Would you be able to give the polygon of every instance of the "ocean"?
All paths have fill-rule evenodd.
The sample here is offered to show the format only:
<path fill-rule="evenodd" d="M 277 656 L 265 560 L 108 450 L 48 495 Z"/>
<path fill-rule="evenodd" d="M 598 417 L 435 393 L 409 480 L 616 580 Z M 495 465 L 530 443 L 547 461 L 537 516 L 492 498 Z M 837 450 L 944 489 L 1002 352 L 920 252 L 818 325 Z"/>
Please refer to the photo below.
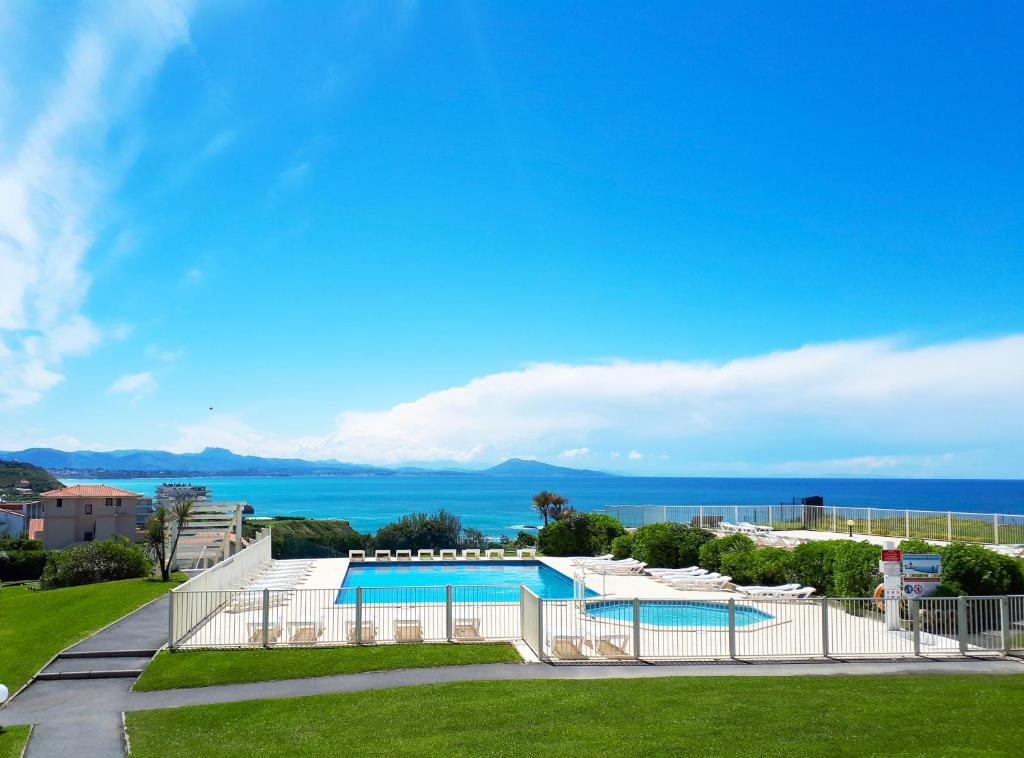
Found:
<path fill-rule="evenodd" d="M 687 504 L 764 504 L 791 503 L 793 498 L 822 495 L 826 505 L 833 505 L 1024 514 L 1024 480 L 826 479 L 738 478 L 652 478 L 628 477 L 561 478 L 455 476 L 427 476 L 361 477 L 206 477 L 189 479 L 190 483 L 208 485 L 215 500 L 245 500 L 255 508 L 257 516 L 286 515 L 346 519 L 359 531 L 370 532 L 408 512 L 432 512 L 442 508 L 461 516 L 463 526 L 477 528 L 489 536 L 512 535 L 522 526 L 539 524 L 531 505 L 531 496 L 542 489 L 553 490 L 568 498 L 576 510 L 591 510 L 612 504 L 682 505 Z M 137 478 L 103 481 L 150 497 L 163 479 Z M 95 483 L 99 480 L 64 480 L 66 484 Z"/>

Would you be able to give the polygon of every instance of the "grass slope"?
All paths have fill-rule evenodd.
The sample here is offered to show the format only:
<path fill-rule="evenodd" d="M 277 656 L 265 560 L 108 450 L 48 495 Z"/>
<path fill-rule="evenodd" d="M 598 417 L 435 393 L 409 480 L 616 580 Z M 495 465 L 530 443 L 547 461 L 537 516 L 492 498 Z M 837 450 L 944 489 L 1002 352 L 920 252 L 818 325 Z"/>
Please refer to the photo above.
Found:
<path fill-rule="evenodd" d="M 30 735 L 30 726 L 13 726 L 5 727 L 0 734 L 0 758 L 20 758 Z"/>
<path fill-rule="evenodd" d="M 164 583 L 148 579 L 135 579 L 103 583 L 33 593 L 23 586 L 3 587 L 0 591 L 0 680 L 7 685 L 12 694 L 35 674 L 42 665 L 56 653 L 159 596 L 184 579 L 184 575 L 178 575 L 174 582 Z"/>
<path fill-rule="evenodd" d="M 1019 717 L 1024 711 L 1024 676 L 957 676 L 909 675 L 897 677 L 769 677 L 669 678 L 636 680 L 475 682 L 129 713 L 128 724 L 134 754 L 140 758 L 206 755 L 229 756 L 322 756 L 345 750 L 370 755 L 447 755 L 650 756 L 654 755 L 775 756 L 950 756 L 1019 756 L 1024 732 Z"/>
<path fill-rule="evenodd" d="M 444 644 L 386 645 L 344 648 L 191 651 L 174 653 L 162 652 L 155 657 L 134 686 L 135 691 L 144 691 L 282 679 L 301 678 L 393 669 L 493 663 L 518 662 L 523 660 L 509 643 L 489 644 Z"/>

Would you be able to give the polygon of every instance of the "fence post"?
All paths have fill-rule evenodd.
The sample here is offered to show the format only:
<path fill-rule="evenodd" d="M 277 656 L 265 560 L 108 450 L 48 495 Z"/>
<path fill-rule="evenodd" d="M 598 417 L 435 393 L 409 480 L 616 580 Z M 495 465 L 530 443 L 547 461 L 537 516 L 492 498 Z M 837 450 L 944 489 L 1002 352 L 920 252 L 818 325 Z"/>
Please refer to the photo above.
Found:
<path fill-rule="evenodd" d="M 867 510 L 867 533 L 870 537 L 873 534 L 872 529 L 872 509 L 869 507 Z"/>
<path fill-rule="evenodd" d="M 262 644 L 264 648 L 269 647 L 269 627 L 270 605 L 270 590 L 265 588 L 262 593 Z"/>
<path fill-rule="evenodd" d="M 920 656 L 920 600 L 917 598 L 911 598 L 909 601 L 909 608 L 912 632 L 913 644 L 913 651 L 915 656 Z"/>
<path fill-rule="evenodd" d="M 836 506 L 832 506 L 832 518 L 831 531 L 836 533 L 837 521 L 837 510 Z"/>
<path fill-rule="evenodd" d="M 669 519 L 668 518 L 668 513 L 667 506 L 662 506 L 663 515 L 662 521 L 666 523 Z"/>
<path fill-rule="evenodd" d="M 998 545 L 1000 544 L 999 539 L 999 515 L 994 513 L 993 518 L 994 540 L 993 544 Z"/>
<path fill-rule="evenodd" d="M 537 642 L 539 649 L 537 652 L 539 658 L 543 660 L 545 656 L 544 651 L 545 646 L 544 641 L 544 598 L 537 597 Z"/>
<path fill-rule="evenodd" d="M 768 527 L 774 527 L 773 520 L 773 506 L 768 504 Z"/>
<path fill-rule="evenodd" d="M 823 657 L 829 657 L 830 652 L 829 645 L 829 634 L 828 597 L 823 597 L 821 604 L 822 616 L 821 620 L 822 636 L 822 643 Z"/>
<path fill-rule="evenodd" d="M 909 508 L 905 512 L 905 530 L 906 538 L 910 539 L 911 535 L 910 530 L 910 523 Z"/>
<path fill-rule="evenodd" d="M 169 592 L 168 609 L 168 644 L 169 650 L 173 652 L 176 646 L 174 617 L 175 601 L 176 594 L 173 590 Z"/>
<path fill-rule="evenodd" d="M 737 656 L 735 613 L 735 599 L 731 597 L 728 601 L 728 619 L 729 623 L 728 634 L 728 641 L 729 657 L 734 660 Z"/>
<path fill-rule="evenodd" d="M 452 593 L 452 586 L 447 584 L 446 589 L 446 638 L 450 643 L 453 639 L 453 616 Z"/>
<path fill-rule="evenodd" d="M 739 522 L 739 506 L 737 505 L 735 506 L 734 507 L 734 518 L 733 522 L 734 524 Z"/>
<path fill-rule="evenodd" d="M 1009 597 L 1005 595 L 999 598 L 1000 612 L 1000 623 L 1002 650 L 1003 655 L 1010 655 L 1010 620 Z"/>
<path fill-rule="evenodd" d="M 705 524 L 704 511 L 704 506 L 699 506 L 699 527 L 703 529 Z"/>
<path fill-rule="evenodd" d="M 966 655 L 968 647 L 967 642 L 968 629 L 967 616 L 967 604 L 966 597 L 961 595 L 957 597 L 958 640 L 959 644 L 959 650 L 961 655 Z"/>
<path fill-rule="evenodd" d="M 633 608 L 633 626 L 634 648 L 634 658 L 639 660 L 640 656 L 640 607 L 638 598 L 634 598 L 632 602 Z"/>
<path fill-rule="evenodd" d="M 952 512 L 947 512 L 947 541 L 952 542 Z"/>
<path fill-rule="evenodd" d="M 355 617 L 355 642 L 358 644 L 362 644 L 362 634 L 363 630 L 362 621 L 362 587 L 357 585 L 356 590 Z"/>

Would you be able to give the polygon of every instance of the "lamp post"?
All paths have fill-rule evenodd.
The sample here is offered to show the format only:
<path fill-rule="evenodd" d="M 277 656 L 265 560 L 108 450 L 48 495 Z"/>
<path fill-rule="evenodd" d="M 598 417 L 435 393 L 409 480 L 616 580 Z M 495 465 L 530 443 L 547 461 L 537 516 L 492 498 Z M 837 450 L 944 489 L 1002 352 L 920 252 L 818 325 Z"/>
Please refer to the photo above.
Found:
<path fill-rule="evenodd" d="M 853 530 L 855 522 L 853 519 L 848 519 L 847 522 L 849 537 L 853 538 Z"/>

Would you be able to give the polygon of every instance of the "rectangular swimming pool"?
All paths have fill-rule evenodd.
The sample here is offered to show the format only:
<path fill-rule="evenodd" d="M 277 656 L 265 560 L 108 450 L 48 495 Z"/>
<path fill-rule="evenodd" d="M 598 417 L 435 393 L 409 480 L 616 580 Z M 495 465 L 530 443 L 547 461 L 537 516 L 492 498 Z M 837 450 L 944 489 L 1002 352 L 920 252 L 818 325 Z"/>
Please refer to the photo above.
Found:
<path fill-rule="evenodd" d="M 452 586 L 453 601 L 519 602 L 520 585 L 524 585 L 541 598 L 570 599 L 574 596 L 572 579 L 538 561 L 433 561 L 402 563 L 350 563 L 341 588 L 336 599 L 336 604 L 355 604 L 355 588 L 363 587 L 363 603 L 445 602 L 447 586 Z M 596 594 L 588 590 L 587 596 Z"/>

